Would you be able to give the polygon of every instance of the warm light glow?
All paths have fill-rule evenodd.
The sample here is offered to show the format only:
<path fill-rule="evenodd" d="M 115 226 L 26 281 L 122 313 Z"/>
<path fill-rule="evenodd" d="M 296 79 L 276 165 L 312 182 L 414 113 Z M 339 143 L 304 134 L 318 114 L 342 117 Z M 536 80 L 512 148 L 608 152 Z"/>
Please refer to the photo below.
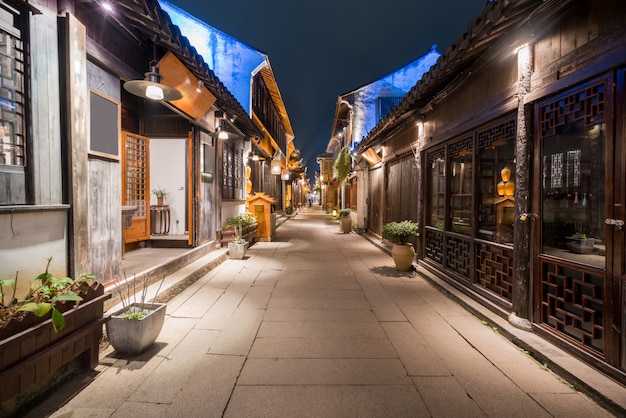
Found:
<path fill-rule="evenodd" d="M 252 160 L 255 161 L 259 161 L 259 156 L 255 153 L 254 155 L 253 153 Z"/>
<path fill-rule="evenodd" d="M 281 161 L 279 160 L 272 160 L 271 163 L 271 174 L 276 175 L 280 175 L 281 173 Z"/>
<path fill-rule="evenodd" d="M 283 169 L 281 172 L 281 180 L 289 180 L 290 175 L 289 174 L 289 170 L 287 169 Z"/>
<path fill-rule="evenodd" d="M 220 129 L 218 134 L 218 138 L 224 140 L 228 139 L 228 133 L 225 131 Z"/>
<path fill-rule="evenodd" d="M 163 89 L 158 86 L 154 85 L 150 85 L 146 87 L 146 91 L 145 93 L 146 97 L 155 100 L 161 100 L 164 98 Z"/>

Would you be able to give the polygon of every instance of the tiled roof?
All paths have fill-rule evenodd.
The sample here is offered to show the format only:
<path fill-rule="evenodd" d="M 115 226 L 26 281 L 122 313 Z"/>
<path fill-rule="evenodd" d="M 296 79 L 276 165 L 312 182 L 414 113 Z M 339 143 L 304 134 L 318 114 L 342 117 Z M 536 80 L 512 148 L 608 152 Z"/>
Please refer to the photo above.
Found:
<path fill-rule="evenodd" d="M 379 141 L 399 123 L 417 111 L 428 105 L 439 92 L 443 91 L 457 80 L 492 46 L 494 42 L 527 20 L 533 10 L 543 4 L 548 7 L 547 3 L 553 3 L 568 4 L 567 0 L 502 0 L 487 3 L 480 16 L 472 20 L 464 33 L 457 37 L 456 41 L 447 48 L 445 52 L 393 109 L 386 115 L 357 147 L 357 152 L 361 153 Z"/>
<path fill-rule="evenodd" d="M 261 138 L 262 134 L 259 129 L 238 101 L 208 66 L 202 57 L 190 43 L 188 39 L 182 35 L 179 28 L 173 24 L 167 13 L 162 10 L 157 0 L 117 0 L 114 6 L 122 11 L 123 23 L 127 25 L 131 31 L 140 34 L 143 39 L 150 40 L 156 35 L 159 44 L 169 50 L 199 79 L 203 81 L 204 85 L 217 99 L 216 105 L 219 109 L 224 111 L 230 116 L 236 116 L 235 125 L 246 135 Z"/>

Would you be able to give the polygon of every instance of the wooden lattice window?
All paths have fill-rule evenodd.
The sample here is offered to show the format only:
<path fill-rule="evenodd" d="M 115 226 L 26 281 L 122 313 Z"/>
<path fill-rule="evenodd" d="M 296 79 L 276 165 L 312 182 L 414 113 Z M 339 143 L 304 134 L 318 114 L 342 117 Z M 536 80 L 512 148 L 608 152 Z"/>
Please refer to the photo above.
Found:
<path fill-rule="evenodd" d="M 552 263 L 542 262 L 541 303 L 541 314 L 543 323 L 587 346 L 600 353 L 604 353 L 604 328 L 603 323 L 604 279 L 603 275 L 598 275 L 569 268 Z"/>
<path fill-rule="evenodd" d="M 243 154 L 242 150 L 238 150 L 234 143 L 224 143 L 223 148 L 223 174 L 222 195 L 223 199 L 244 199 L 243 180 L 244 173 L 243 160 Z"/>
<path fill-rule="evenodd" d="M 149 140 L 146 138 L 127 134 L 125 144 L 125 177 L 124 200 L 124 205 L 138 206 L 133 217 L 147 217 L 147 203 L 150 197 L 148 172 L 149 150 Z"/>
<path fill-rule="evenodd" d="M 26 57 L 24 40 L 28 26 L 28 12 L 19 6 L 15 7 L 0 2 L 0 185 L 0 205 L 27 204 L 27 161 L 28 149 L 27 138 L 25 130 L 26 123 L 25 104 L 26 79 L 25 74 L 27 61 Z"/>
<path fill-rule="evenodd" d="M 594 84 L 565 96 L 561 96 L 550 102 L 546 103 L 541 106 L 541 133 L 543 137 L 552 136 L 558 134 L 560 129 L 575 123 L 582 123 L 585 129 L 604 122 L 605 100 L 605 85 L 603 81 L 599 83 Z"/>

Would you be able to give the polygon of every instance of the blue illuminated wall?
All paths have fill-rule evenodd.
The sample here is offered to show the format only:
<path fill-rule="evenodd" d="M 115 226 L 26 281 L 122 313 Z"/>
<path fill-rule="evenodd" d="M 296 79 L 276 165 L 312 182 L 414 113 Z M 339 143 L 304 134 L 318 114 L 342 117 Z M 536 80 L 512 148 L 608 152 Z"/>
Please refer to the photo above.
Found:
<path fill-rule="evenodd" d="M 254 70 L 268 60 L 266 55 L 233 37 L 222 32 L 203 22 L 176 6 L 163 0 L 159 0 L 161 7 L 170 17 L 173 23 L 179 27 L 183 35 L 188 38 L 190 43 L 203 58 L 209 67 L 239 102 L 249 115 L 251 115 L 251 81 Z"/>
<path fill-rule="evenodd" d="M 385 115 L 388 110 L 413 87 L 438 59 L 441 55 L 434 44 L 428 52 L 405 66 L 368 84 L 340 96 L 354 107 L 352 145 L 354 148 L 376 125 Z"/>

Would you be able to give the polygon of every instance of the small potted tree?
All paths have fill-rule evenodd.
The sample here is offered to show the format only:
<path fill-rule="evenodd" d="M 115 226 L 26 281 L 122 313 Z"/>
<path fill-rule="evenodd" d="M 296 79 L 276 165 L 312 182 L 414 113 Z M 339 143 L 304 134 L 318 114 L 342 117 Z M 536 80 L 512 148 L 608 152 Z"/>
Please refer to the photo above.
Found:
<path fill-rule="evenodd" d="M 392 250 L 392 256 L 397 270 L 402 271 L 410 271 L 412 267 L 415 255 L 415 251 L 410 240 L 414 237 L 419 235 L 419 224 L 410 220 L 405 220 L 400 222 L 390 222 L 384 225 L 383 230 L 383 237 L 394 243 Z"/>
<path fill-rule="evenodd" d="M 253 215 L 248 213 L 244 213 L 228 219 L 225 225 L 226 228 L 233 228 L 234 232 L 234 239 L 228 243 L 230 258 L 237 259 L 243 259 L 250 243 L 243 238 L 243 230 L 252 224 L 256 223 L 256 217 Z"/>
<path fill-rule="evenodd" d="M 350 209 L 341 209 L 339 212 L 339 218 L 341 222 L 341 226 L 343 234 L 344 233 L 350 233 L 352 228 L 352 219 L 350 215 L 351 211 Z"/>

